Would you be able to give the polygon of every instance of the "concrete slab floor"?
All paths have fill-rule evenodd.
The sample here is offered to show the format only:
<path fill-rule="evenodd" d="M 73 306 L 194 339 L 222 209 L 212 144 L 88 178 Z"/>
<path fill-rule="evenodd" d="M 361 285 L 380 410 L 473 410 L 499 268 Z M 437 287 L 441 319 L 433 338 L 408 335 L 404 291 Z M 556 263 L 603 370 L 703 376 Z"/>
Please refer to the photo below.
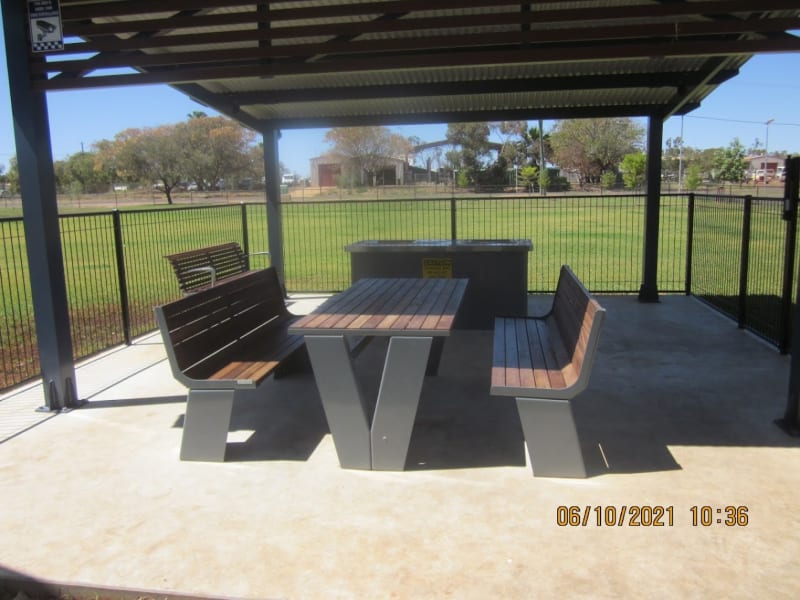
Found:
<path fill-rule="evenodd" d="M 52 418 L 0 442 L 0 577 L 25 576 L 89 589 L 122 588 L 155 598 L 186 595 L 247 598 L 669 598 L 796 598 L 800 590 L 796 575 L 800 538 L 795 534 L 797 494 L 800 489 L 800 443 L 772 424 L 785 411 L 789 360 L 691 298 L 665 295 L 659 304 L 640 304 L 634 297 L 600 297 L 608 313 L 590 386 L 574 403 L 576 422 L 591 476 L 584 480 L 532 478 L 513 399 L 488 396 L 492 332 L 458 331 L 447 341 L 438 377 L 426 378 L 405 472 L 340 470 L 311 373 L 294 374 L 265 384 L 262 397 L 245 398 L 235 405 L 225 464 L 194 463 L 177 460 L 186 391 L 172 379 L 157 338 L 97 358 L 78 370 L 78 386 L 87 406 Z M 359 357 L 358 366 L 368 396 L 374 397 L 384 345 L 375 342 Z M 582 523 L 563 527 L 558 521 L 574 505 Z M 725 526 L 727 506 L 738 507 L 739 525 Z M 710 524 L 693 526 L 693 510 Z M 648 525 L 653 514 L 663 526 Z M 632 511 L 645 523 L 637 527 Z"/>

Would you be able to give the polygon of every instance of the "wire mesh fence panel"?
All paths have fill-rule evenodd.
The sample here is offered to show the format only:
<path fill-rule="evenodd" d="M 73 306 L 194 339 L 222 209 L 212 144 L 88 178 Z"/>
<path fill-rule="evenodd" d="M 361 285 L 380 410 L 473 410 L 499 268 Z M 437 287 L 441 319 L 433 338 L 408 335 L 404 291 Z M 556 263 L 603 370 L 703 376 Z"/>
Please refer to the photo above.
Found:
<path fill-rule="evenodd" d="M 750 238 L 749 262 L 744 322 L 747 328 L 773 343 L 778 344 L 780 340 L 780 321 L 783 283 L 784 249 L 786 225 L 782 218 L 783 204 L 780 199 L 763 199 L 754 198 L 752 202 L 752 214 Z"/>
<path fill-rule="evenodd" d="M 364 239 L 449 239 L 451 235 L 451 205 L 455 207 L 455 227 L 458 239 L 532 239 L 534 248 L 529 261 L 529 290 L 536 292 L 552 292 L 555 288 L 560 264 L 570 264 L 595 292 L 636 292 L 641 282 L 644 196 L 632 196 L 540 197 L 495 197 L 420 199 L 411 201 L 299 202 L 282 204 L 287 287 L 294 291 L 339 290 L 349 285 L 349 258 L 343 250 L 347 244 Z M 686 199 L 679 196 L 661 204 L 663 226 L 661 232 L 660 281 L 666 291 L 683 291 L 685 275 Z"/>
<path fill-rule="evenodd" d="M 692 260 L 692 291 L 694 295 L 706 301 L 731 317 L 737 318 L 738 312 L 739 277 L 741 261 L 741 247 L 744 199 L 727 196 L 696 196 L 695 205 L 693 253 Z"/>
<path fill-rule="evenodd" d="M 20 217 L 11 219 L 0 219 L 0 389 L 5 389 L 35 376 L 40 372 L 30 279 L 26 250 L 23 221 Z"/>
<path fill-rule="evenodd" d="M 169 263 L 164 257 L 170 254 L 233 241 L 243 243 L 242 213 L 239 205 L 222 205 L 216 206 L 137 211 L 127 211 L 120 213 L 126 277 L 130 310 L 132 336 L 140 335 L 156 328 L 153 310 L 154 306 L 177 299 L 181 296 L 177 280 Z"/>
<path fill-rule="evenodd" d="M 248 251 L 252 254 L 249 258 L 250 269 L 260 269 L 265 268 L 271 265 L 271 257 L 263 254 L 265 252 L 269 252 L 269 239 L 267 227 L 266 205 L 262 203 L 245 204 L 246 217 L 245 215 L 248 240 Z"/>
<path fill-rule="evenodd" d="M 680 194 L 661 196 L 660 217 L 659 221 L 658 264 L 658 273 L 657 284 L 660 291 L 666 293 L 684 292 L 686 287 L 686 266 L 688 243 L 688 196 Z"/>
<path fill-rule="evenodd" d="M 548 294 L 555 290 L 561 264 L 569 264 L 590 290 L 597 292 L 630 292 L 638 290 L 641 273 L 642 227 L 643 198 L 639 196 L 607 196 L 565 197 L 550 196 L 542 197 L 474 199 L 459 199 L 457 205 L 459 238 L 515 238 L 530 239 L 534 245 L 529 260 L 529 291 Z"/>
<path fill-rule="evenodd" d="M 124 341 L 119 282 L 116 270 L 116 258 L 112 217 L 110 213 L 75 214 L 60 217 L 61 240 L 70 317 L 73 352 L 76 359 L 88 356 Z"/>
<path fill-rule="evenodd" d="M 287 288 L 292 291 L 341 291 L 350 285 L 350 258 L 345 249 L 346 245 L 362 240 L 380 239 L 384 240 L 411 239 L 450 239 L 450 206 L 448 198 L 435 200 L 320 202 L 288 203 L 282 206 L 284 256 Z"/>

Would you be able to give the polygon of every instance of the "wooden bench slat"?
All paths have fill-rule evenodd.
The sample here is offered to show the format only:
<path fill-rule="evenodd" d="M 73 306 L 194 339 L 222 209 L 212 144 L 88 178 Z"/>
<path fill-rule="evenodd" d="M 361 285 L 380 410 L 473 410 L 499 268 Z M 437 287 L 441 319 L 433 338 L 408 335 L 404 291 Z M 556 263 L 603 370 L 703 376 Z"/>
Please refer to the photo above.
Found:
<path fill-rule="evenodd" d="M 505 342 L 505 385 L 510 386 L 519 386 L 520 382 L 519 371 L 520 367 L 519 360 L 519 348 L 520 346 L 514 321 L 506 318 L 503 331 Z"/>
<path fill-rule="evenodd" d="M 527 370 L 520 378 L 520 386 L 529 387 L 550 387 L 550 382 L 545 365 L 545 361 L 540 340 L 539 322 L 531 320 L 514 320 L 517 327 L 518 334 L 526 347 L 524 355 L 528 365 Z"/>

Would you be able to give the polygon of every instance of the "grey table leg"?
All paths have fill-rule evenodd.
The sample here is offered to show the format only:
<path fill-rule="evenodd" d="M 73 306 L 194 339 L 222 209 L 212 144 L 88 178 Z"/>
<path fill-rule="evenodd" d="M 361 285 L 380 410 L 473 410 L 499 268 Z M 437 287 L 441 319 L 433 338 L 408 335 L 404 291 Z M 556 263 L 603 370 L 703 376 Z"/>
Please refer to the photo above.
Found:
<path fill-rule="evenodd" d="M 440 362 L 443 351 L 445 341 L 445 337 L 440 336 L 433 338 L 425 375 L 437 376 Z"/>
<path fill-rule="evenodd" d="M 306 335 L 305 340 L 322 403 L 340 462 L 341 468 L 372 469 L 370 442 L 370 434 L 366 410 L 362 393 L 355 376 L 347 342 L 343 336 L 320 336 Z"/>
<path fill-rule="evenodd" d="M 184 422 L 180 456 L 181 460 L 208 461 L 224 462 L 227 438 L 235 390 L 189 390 L 186 411 Z"/>
<path fill-rule="evenodd" d="M 432 337 L 392 337 L 389 343 L 377 402 L 371 430 L 372 452 L 372 468 L 376 470 L 403 470 L 423 383 L 432 341 Z"/>
<path fill-rule="evenodd" d="M 522 398 L 516 398 L 519 414 L 532 465 L 534 476 L 586 478 L 586 471 L 569 400 Z"/>

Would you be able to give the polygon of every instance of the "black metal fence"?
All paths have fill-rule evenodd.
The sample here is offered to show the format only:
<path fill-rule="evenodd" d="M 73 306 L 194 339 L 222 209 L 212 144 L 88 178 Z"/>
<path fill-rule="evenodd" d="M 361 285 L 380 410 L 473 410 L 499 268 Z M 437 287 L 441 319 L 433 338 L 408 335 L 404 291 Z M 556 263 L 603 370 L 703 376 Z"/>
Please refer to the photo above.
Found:
<path fill-rule="evenodd" d="M 529 265 L 528 285 L 531 292 L 550 292 L 554 290 L 561 264 L 568 263 L 593 291 L 600 293 L 638 293 L 642 271 L 644 197 L 640 195 L 618 196 L 473 197 L 345 202 L 312 201 L 287 203 L 282 206 L 287 287 L 295 291 L 332 291 L 344 289 L 350 282 L 349 256 L 342 249 L 352 241 L 370 239 L 479 239 L 524 238 L 533 240 L 534 248 Z M 659 288 L 666 292 L 682 292 L 685 288 L 685 261 L 687 242 L 687 197 L 675 195 L 662 197 L 660 245 Z"/>
<path fill-rule="evenodd" d="M 450 239 L 527 238 L 533 240 L 528 282 L 531 292 L 553 292 L 560 265 L 568 262 L 594 293 L 637 293 L 642 278 L 644 195 L 615 196 L 443 197 L 391 200 L 285 202 L 282 207 L 286 286 L 289 291 L 338 291 L 350 283 L 349 257 L 343 247 L 362 239 Z M 103 212 L 63 215 L 60 222 L 75 357 L 81 359 L 155 329 L 152 306 L 176 299 L 181 294 L 165 255 L 193 248 L 237 240 L 248 253 L 268 250 L 265 205 L 261 203 Z M 794 288 L 783 280 L 786 223 L 781 219 L 781 201 L 735 197 L 666 195 L 661 200 L 658 285 L 660 292 L 694 293 L 785 351 L 788 347 L 786 309 Z M 0 390 L 40 374 L 22 219 L 0 219 Z M 253 268 L 267 266 L 268 258 L 254 257 Z"/>
<path fill-rule="evenodd" d="M 691 269 L 687 281 L 687 290 L 737 321 L 739 326 L 752 331 L 778 347 L 784 353 L 790 350 L 791 308 L 796 299 L 794 280 L 797 262 L 796 250 L 788 222 L 783 219 L 783 201 L 779 199 L 704 195 L 691 197 L 688 208 L 692 219 L 689 237 L 692 241 L 691 254 Z"/>

